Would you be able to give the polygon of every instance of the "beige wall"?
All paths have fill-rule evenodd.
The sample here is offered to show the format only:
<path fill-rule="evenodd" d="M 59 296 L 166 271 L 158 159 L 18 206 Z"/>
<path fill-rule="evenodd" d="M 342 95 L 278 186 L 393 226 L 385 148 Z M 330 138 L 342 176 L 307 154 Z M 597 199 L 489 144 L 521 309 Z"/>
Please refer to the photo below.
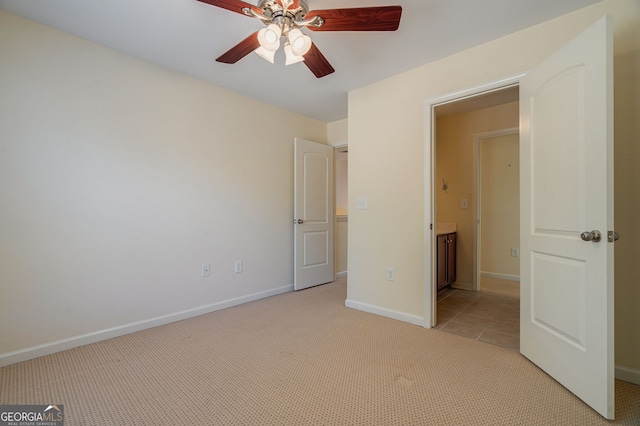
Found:
<path fill-rule="evenodd" d="M 489 131 L 517 127 L 519 123 L 518 101 L 459 114 L 445 116 L 438 118 L 436 123 L 435 182 L 436 222 L 456 223 L 458 231 L 457 248 L 457 279 L 454 287 L 468 289 L 473 289 L 473 269 L 475 264 L 474 251 L 476 228 L 474 219 L 477 206 L 476 195 L 476 160 L 474 144 L 474 135 Z M 469 203 L 466 209 L 460 208 L 460 199 L 467 199 Z M 447 182 L 449 188 L 445 191 L 441 190 L 443 179 Z"/>
<path fill-rule="evenodd" d="M 481 213 L 480 252 L 480 270 L 482 274 L 488 274 L 505 278 L 518 278 L 520 274 L 519 257 L 511 256 L 511 248 L 519 249 L 520 228 L 519 187 L 519 133 L 482 139 L 480 153 L 480 209 Z"/>
<path fill-rule="evenodd" d="M 293 230 L 290 219 L 293 208 L 293 140 L 296 136 L 325 143 L 327 124 L 279 109 L 0 11 L 0 229 L 0 363 L 9 363 L 47 350 L 47 344 L 59 349 L 292 289 L 293 275 Z M 211 277 L 201 278 L 201 264 L 211 263 Z M 244 261 L 244 273 L 234 274 L 234 260 Z M 288 126 L 270 126 L 284 120 Z"/>
<path fill-rule="evenodd" d="M 347 118 L 342 120 L 335 121 L 333 122 L 327 123 L 327 144 L 334 146 L 339 146 L 346 145 L 348 141 L 348 122 Z"/>
<path fill-rule="evenodd" d="M 636 375 L 640 369 L 640 311 L 638 307 L 640 298 L 640 250 L 638 243 L 640 239 L 640 170 L 640 77 L 640 49 L 616 55 L 614 64 L 615 110 L 614 130 L 615 146 L 614 164 L 615 170 L 614 182 L 615 188 L 615 228 L 622 236 L 615 246 L 615 333 L 616 363 L 635 370 Z M 636 39 L 640 44 L 640 34 L 635 34 Z"/>
<path fill-rule="evenodd" d="M 640 239 L 640 224 L 637 220 L 640 179 L 637 165 L 640 161 L 638 142 L 640 138 L 640 99 L 637 77 L 640 73 L 640 3 L 634 0 L 606 0 L 582 10 L 479 46 L 355 91 L 349 93 L 350 203 L 348 299 L 352 305 L 366 306 L 385 314 L 396 313 L 422 322 L 424 315 L 425 249 L 424 228 L 431 219 L 424 211 L 425 199 L 424 183 L 425 169 L 424 101 L 454 92 L 526 72 L 607 12 L 614 15 L 615 70 L 616 204 L 616 226 L 622 237 L 616 248 L 616 364 L 640 373 L 640 311 L 636 308 L 640 295 L 640 271 L 637 243 Z M 353 210 L 357 197 L 368 197 L 369 210 Z M 392 283 L 385 280 L 385 266 L 396 266 L 396 281 Z"/>

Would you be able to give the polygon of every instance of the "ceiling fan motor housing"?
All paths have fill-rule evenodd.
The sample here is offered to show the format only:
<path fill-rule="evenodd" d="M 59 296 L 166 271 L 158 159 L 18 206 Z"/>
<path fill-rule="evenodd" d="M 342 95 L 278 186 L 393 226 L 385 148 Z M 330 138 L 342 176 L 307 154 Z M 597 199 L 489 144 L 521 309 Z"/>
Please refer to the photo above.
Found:
<path fill-rule="evenodd" d="M 290 26 L 294 26 L 296 21 L 302 21 L 309 10 L 307 2 L 304 0 L 298 0 L 298 7 L 291 7 L 287 8 L 286 13 L 280 2 L 275 0 L 259 0 L 258 7 L 262 9 L 265 17 L 268 18 L 271 23 L 282 24 L 283 19 L 289 21 Z"/>

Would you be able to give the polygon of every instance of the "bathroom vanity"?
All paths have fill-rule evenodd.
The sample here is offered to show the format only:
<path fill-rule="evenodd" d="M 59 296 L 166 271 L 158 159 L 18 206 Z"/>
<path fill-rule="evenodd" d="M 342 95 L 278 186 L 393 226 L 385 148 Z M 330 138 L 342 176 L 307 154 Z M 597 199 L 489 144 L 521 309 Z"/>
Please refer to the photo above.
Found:
<path fill-rule="evenodd" d="M 448 223 L 436 223 L 437 245 L 437 290 L 439 291 L 452 284 L 456 279 L 456 257 L 457 235 L 457 225 Z"/>

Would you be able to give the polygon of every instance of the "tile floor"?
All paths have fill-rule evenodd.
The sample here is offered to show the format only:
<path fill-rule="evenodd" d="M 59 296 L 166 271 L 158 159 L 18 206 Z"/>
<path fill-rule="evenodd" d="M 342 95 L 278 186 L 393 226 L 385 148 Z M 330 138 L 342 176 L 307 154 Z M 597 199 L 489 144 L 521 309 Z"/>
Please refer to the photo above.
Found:
<path fill-rule="evenodd" d="M 507 280 L 488 277 L 481 277 L 480 290 L 483 293 L 490 293 L 496 295 L 505 296 L 518 299 L 520 298 L 520 283 L 517 281 L 513 281 Z"/>
<path fill-rule="evenodd" d="M 454 289 L 445 289 L 438 294 L 437 309 L 437 320 L 436 329 L 511 349 L 519 350 L 519 299 L 486 293 Z"/>

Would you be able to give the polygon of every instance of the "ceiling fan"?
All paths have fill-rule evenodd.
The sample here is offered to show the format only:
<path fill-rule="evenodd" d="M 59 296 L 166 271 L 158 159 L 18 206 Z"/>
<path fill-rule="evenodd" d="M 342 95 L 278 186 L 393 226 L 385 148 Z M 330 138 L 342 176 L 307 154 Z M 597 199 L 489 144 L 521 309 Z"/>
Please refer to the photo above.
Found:
<path fill-rule="evenodd" d="M 220 63 L 234 64 L 252 52 L 255 52 L 273 64 L 275 52 L 280 46 L 281 38 L 285 37 L 284 48 L 287 65 L 303 61 L 318 79 L 336 71 L 307 35 L 299 30 L 305 27 L 313 31 L 394 31 L 398 29 L 402 12 L 402 6 L 390 6 L 346 8 L 310 11 L 306 0 L 259 0 L 257 7 L 241 0 L 197 0 L 199 1 L 250 17 L 257 18 L 267 26 L 252 34 L 216 59 Z"/>

